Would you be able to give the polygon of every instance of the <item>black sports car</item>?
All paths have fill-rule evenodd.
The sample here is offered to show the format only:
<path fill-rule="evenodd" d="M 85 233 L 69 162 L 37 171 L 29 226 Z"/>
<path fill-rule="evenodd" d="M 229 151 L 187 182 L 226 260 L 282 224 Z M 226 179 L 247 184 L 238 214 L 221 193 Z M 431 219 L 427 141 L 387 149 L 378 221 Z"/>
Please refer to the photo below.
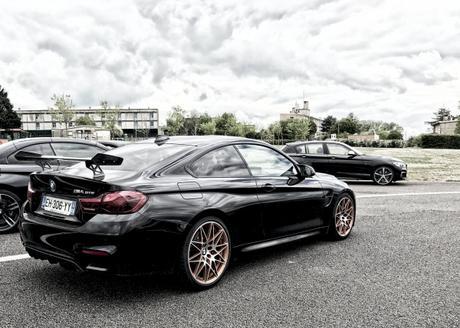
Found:
<path fill-rule="evenodd" d="M 22 242 L 30 256 L 77 269 L 124 274 L 174 269 L 194 288 L 207 288 L 217 283 L 227 269 L 233 251 L 250 251 L 324 233 L 337 240 L 348 238 L 355 221 L 355 196 L 346 184 L 329 175 L 318 174 L 310 167 L 298 164 L 280 151 L 263 142 L 243 138 L 229 137 L 205 136 L 201 137 L 163 137 L 131 144 L 98 155 L 72 167 L 60 171 L 36 173 L 31 175 L 28 198 L 20 224 Z M 46 156 L 21 153 L 19 157 L 46 160 Z"/>
<path fill-rule="evenodd" d="M 281 149 L 299 163 L 312 166 L 316 171 L 331 174 L 338 177 L 372 180 L 379 185 L 387 185 L 395 181 L 407 179 L 407 164 L 401 160 L 396 158 L 366 155 L 343 143 L 330 141 L 311 141 L 309 142 L 301 141 L 287 144 Z"/>
<path fill-rule="evenodd" d="M 29 138 L 16 140 L 0 145 L 0 233 L 10 232 L 16 230 L 21 205 L 26 199 L 27 186 L 29 181 L 29 174 L 35 171 L 39 171 L 42 169 L 33 161 L 18 161 L 15 156 L 20 151 L 36 152 L 45 155 L 84 157 L 91 157 L 98 153 L 108 150 L 109 148 L 98 143 L 79 139 L 59 138 L 51 138 Z M 73 165 L 77 163 L 76 161 L 62 160 L 49 161 L 50 165 L 56 167 L 60 166 L 63 167 Z"/>

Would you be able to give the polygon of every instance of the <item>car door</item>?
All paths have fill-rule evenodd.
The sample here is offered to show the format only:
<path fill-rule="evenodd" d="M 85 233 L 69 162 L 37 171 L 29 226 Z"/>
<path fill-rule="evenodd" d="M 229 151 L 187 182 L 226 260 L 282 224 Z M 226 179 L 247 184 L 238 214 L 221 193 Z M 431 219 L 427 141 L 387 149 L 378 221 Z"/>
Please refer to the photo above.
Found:
<path fill-rule="evenodd" d="M 342 177 L 353 177 L 361 175 L 364 171 L 363 165 L 363 161 L 360 160 L 359 156 L 349 154 L 352 149 L 341 144 L 337 143 L 326 143 L 327 151 L 329 157 L 328 170 L 331 174 Z"/>
<path fill-rule="evenodd" d="M 249 243 L 263 239 L 263 229 L 260 208 L 257 193 L 257 186 L 255 180 L 251 175 L 245 163 L 234 146 L 230 145 L 211 150 L 194 161 L 188 166 L 188 170 L 197 179 L 193 181 L 179 183 L 179 188 L 187 187 L 187 184 L 195 184 L 195 188 L 203 195 L 203 201 L 208 206 L 212 208 L 216 205 L 228 216 L 234 232 L 233 239 L 234 246 L 241 244 Z"/>
<path fill-rule="evenodd" d="M 326 173 L 328 161 L 328 157 L 325 153 L 323 143 L 317 142 L 319 143 L 309 143 L 296 145 L 291 147 L 295 152 L 291 152 L 287 153 L 298 163 L 301 164 L 305 164 L 313 167 L 317 171 Z"/>
<path fill-rule="evenodd" d="M 251 144 L 241 144 L 237 147 L 256 181 L 259 201 L 261 206 L 262 219 L 266 238 L 273 238 L 288 235 L 322 226 L 321 212 L 323 201 L 323 193 L 321 185 L 316 178 L 299 179 L 297 175 L 297 169 L 294 163 L 280 152 L 266 146 Z"/>

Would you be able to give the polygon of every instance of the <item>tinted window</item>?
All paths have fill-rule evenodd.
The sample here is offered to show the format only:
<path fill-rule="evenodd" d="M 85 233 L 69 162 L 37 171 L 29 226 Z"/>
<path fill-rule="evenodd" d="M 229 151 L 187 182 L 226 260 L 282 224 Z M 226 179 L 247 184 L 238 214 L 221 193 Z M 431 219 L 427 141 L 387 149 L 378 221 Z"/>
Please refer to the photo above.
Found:
<path fill-rule="evenodd" d="M 51 143 L 55 151 L 57 156 L 74 157 L 91 158 L 98 153 L 105 152 L 105 150 L 95 146 L 81 143 L 68 143 L 62 142 L 64 143 Z"/>
<path fill-rule="evenodd" d="M 294 147 L 295 153 L 301 154 L 305 154 L 305 145 L 298 145 Z"/>
<path fill-rule="evenodd" d="M 307 152 L 307 153 L 312 154 L 324 154 L 324 152 L 323 145 L 320 143 L 313 143 L 311 144 L 306 144 Z"/>
<path fill-rule="evenodd" d="M 295 174 L 295 169 L 292 163 L 285 157 L 279 153 L 269 148 L 256 145 L 237 145 L 238 149 L 247 163 L 251 172 L 255 176 L 287 176 Z"/>
<path fill-rule="evenodd" d="M 23 148 L 9 156 L 8 159 L 8 163 L 13 164 L 27 163 L 34 162 L 34 161 L 22 161 L 17 160 L 14 156 L 20 151 L 23 151 L 36 153 L 42 155 L 54 155 L 54 153 L 52 149 L 51 148 L 49 143 L 40 143 L 42 144 L 37 144 L 28 146 Z"/>
<path fill-rule="evenodd" d="M 350 150 L 346 147 L 342 145 L 338 144 L 328 144 L 328 146 L 329 154 L 340 155 L 347 155 Z"/>
<path fill-rule="evenodd" d="M 227 146 L 209 152 L 194 162 L 190 167 L 191 171 L 197 176 L 204 177 L 246 177 L 250 175 L 248 169 L 238 153 L 233 146 Z"/>
<path fill-rule="evenodd" d="M 305 145 L 291 145 L 289 146 L 285 146 L 283 149 L 284 152 L 289 153 L 295 153 L 304 154 L 305 152 Z"/>

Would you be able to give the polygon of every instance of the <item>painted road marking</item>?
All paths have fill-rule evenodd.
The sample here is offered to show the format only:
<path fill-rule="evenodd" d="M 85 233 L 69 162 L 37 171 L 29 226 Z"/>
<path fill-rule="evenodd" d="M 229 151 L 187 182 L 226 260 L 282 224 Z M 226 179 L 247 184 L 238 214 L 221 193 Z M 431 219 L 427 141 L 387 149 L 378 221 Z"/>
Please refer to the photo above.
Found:
<path fill-rule="evenodd" d="M 447 191 L 445 192 L 428 192 L 408 193 L 403 193 L 383 194 L 357 194 L 356 198 L 369 198 L 388 197 L 411 196 L 434 195 L 443 195 L 456 194 L 460 194 L 460 191 Z"/>
<path fill-rule="evenodd" d="M 6 262 L 19 260 L 24 259 L 30 258 L 31 257 L 27 254 L 20 254 L 18 255 L 14 255 L 10 256 L 0 257 L 0 262 Z"/>

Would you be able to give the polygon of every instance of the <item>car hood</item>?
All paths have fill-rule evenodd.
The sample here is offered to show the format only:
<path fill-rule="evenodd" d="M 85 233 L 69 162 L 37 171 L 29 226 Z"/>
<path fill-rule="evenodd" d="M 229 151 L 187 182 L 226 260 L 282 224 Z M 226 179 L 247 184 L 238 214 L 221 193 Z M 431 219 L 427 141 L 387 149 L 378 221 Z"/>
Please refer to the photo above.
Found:
<path fill-rule="evenodd" d="M 357 156 L 357 157 L 364 160 L 375 161 L 396 162 L 395 161 L 401 162 L 405 162 L 402 160 L 397 158 L 386 156 L 372 155 L 368 155 L 364 154 Z"/>

